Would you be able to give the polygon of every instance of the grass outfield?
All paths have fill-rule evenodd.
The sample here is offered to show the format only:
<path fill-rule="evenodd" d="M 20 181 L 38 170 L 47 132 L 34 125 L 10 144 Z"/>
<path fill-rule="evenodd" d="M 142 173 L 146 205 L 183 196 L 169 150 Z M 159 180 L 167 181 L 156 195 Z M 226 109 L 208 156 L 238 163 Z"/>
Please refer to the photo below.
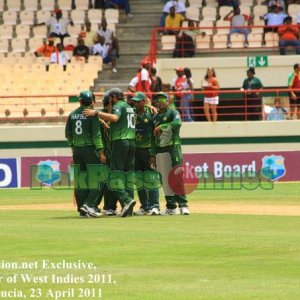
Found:
<path fill-rule="evenodd" d="M 72 199 L 72 192 L 47 190 L 38 191 L 20 190 L 0 190 L 0 224 L 2 229 L 0 235 L 0 299 L 10 299 L 1 295 L 5 290 L 22 290 L 28 299 L 33 292 L 37 299 L 55 299 L 54 294 L 66 289 L 70 294 L 56 299 L 79 299 L 80 288 L 87 288 L 81 299 L 185 299 L 229 299 L 259 299 L 263 300 L 286 299 L 298 299 L 300 292 L 300 218 L 292 216 L 276 216 L 209 214 L 195 213 L 189 216 L 113 218 L 91 219 L 79 219 L 74 211 L 44 210 L 8 210 L 7 205 L 21 205 L 69 203 Z M 191 205 L 203 202 L 225 204 L 230 203 L 300 205 L 300 184 L 276 184 L 273 190 L 237 191 L 198 191 L 189 196 Z M 79 260 L 93 263 L 97 270 L 42 269 L 42 260 L 75 262 Z M 14 270 L 3 268 L 3 262 L 37 262 L 38 269 L 28 270 Z M 58 284 L 51 282 L 53 273 L 62 276 L 72 276 L 82 276 L 83 283 Z M 112 283 L 88 283 L 95 273 L 104 274 L 106 281 L 110 280 L 108 274 L 112 274 Z M 40 283 L 26 283 L 20 278 L 23 273 L 39 276 Z M 16 283 L 7 283 L 9 277 L 18 274 Z M 102 288 L 102 297 L 92 297 L 92 292 L 99 293 L 98 288 Z"/>

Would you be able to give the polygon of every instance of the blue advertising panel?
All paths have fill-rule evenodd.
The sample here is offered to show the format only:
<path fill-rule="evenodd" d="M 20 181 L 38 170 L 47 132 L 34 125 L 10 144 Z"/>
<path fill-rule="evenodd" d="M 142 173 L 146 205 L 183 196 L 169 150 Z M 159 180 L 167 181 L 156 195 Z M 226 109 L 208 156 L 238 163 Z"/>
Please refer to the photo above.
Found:
<path fill-rule="evenodd" d="M 0 188 L 17 188 L 18 186 L 18 178 L 17 163 L 17 159 L 15 158 L 7 158 L 1 159 L 0 157 Z"/>

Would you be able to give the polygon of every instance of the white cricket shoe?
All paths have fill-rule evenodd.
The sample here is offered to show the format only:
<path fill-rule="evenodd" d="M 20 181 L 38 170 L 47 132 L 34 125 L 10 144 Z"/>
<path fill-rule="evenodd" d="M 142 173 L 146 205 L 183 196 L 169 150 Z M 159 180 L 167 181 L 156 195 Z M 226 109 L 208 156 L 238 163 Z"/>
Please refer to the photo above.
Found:
<path fill-rule="evenodd" d="M 106 210 L 104 214 L 106 215 L 104 216 L 116 216 L 117 214 L 117 212 L 112 209 L 108 209 L 110 210 Z"/>
<path fill-rule="evenodd" d="M 146 210 L 142 208 L 140 208 L 140 209 L 134 212 L 133 214 L 137 216 L 149 215 L 149 211 Z"/>
<path fill-rule="evenodd" d="M 129 203 L 124 206 L 120 214 L 121 217 L 125 217 L 132 214 L 132 210 L 134 206 L 136 203 L 136 201 L 132 199 Z"/>
<path fill-rule="evenodd" d="M 85 203 L 80 209 L 80 211 L 87 213 L 88 215 L 95 218 L 99 218 L 102 214 L 95 209 L 95 208 L 87 206 Z"/>
<path fill-rule="evenodd" d="M 163 216 L 172 215 L 177 215 L 178 213 L 178 212 L 177 208 L 173 209 L 169 209 L 167 208 L 161 212 L 160 211 L 160 215 L 165 215 Z"/>
<path fill-rule="evenodd" d="M 188 207 L 181 207 L 180 210 L 180 214 L 183 215 L 190 215 L 190 212 Z"/>
<path fill-rule="evenodd" d="M 153 208 L 149 211 L 149 213 L 150 215 L 155 216 L 159 215 L 160 213 L 159 209 L 155 207 Z"/>

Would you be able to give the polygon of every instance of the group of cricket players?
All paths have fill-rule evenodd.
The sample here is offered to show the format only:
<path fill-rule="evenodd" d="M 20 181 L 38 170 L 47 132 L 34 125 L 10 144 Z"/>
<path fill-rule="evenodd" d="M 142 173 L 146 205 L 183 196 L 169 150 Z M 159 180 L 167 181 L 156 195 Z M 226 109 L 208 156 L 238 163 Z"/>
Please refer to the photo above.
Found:
<path fill-rule="evenodd" d="M 103 97 L 103 108 L 100 112 L 94 109 L 95 97 L 91 91 L 82 91 L 79 96 L 80 106 L 68 116 L 65 131 L 66 137 L 73 153 L 73 162 L 79 171 L 74 173 L 75 179 L 74 192 L 78 211 L 81 217 L 90 217 L 97 218 L 103 215 L 124 217 L 134 215 L 189 215 L 190 213 L 185 192 L 180 195 L 173 191 L 169 184 L 170 176 L 175 167 L 182 164 L 182 157 L 180 137 L 181 118 L 179 112 L 169 105 L 167 94 L 160 92 L 152 100 L 152 104 L 143 92 L 136 92 L 130 99 L 126 99 L 122 91 L 118 88 L 112 88 Z M 88 186 L 82 187 L 79 182 L 88 178 L 80 176 L 81 172 L 86 172 L 88 168 L 99 164 L 107 166 L 104 170 L 110 170 L 110 182 L 100 183 L 96 188 Z M 128 181 L 132 182 L 132 176 L 136 179 L 137 192 L 140 208 L 134 211 L 135 202 L 134 198 L 134 189 L 126 184 Z M 159 188 L 162 185 L 166 201 L 166 208 L 160 211 L 159 194 Z M 145 180 L 146 177 L 149 184 L 137 184 L 137 180 Z M 102 211 L 98 208 L 103 198 L 104 203 Z M 117 211 L 118 201 L 121 207 L 121 212 Z M 183 180 L 179 183 L 183 185 Z"/>

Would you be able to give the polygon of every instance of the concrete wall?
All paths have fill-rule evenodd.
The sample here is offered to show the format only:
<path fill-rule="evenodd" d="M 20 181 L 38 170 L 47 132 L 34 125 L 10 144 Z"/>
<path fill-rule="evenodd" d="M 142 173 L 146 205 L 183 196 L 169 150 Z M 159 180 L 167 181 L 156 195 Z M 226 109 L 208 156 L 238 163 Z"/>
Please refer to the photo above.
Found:
<path fill-rule="evenodd" d="M 280 121 L 274 122 L 260 121 L 254 122 L 221 122 L 213 123 L 203 122 L 183 123 L 181 134 L 182 139 L 204 139 L 227 138 L 237 138 L 237 142 L 235 143 L 229 143 L 225 142 L 221 144 L 207 143 L 192 144 L 183 146 L 184 153 L 201 152 L 230 152 L 253 151 L 297 150 L 300 150 L 300 142 L 290 143 L 273 143 L 275 142 L 258 143 L 252 142 L 248 144 L 239 143 L 238 138 L 246 138 L 252 139 L 266 137 L 300 137 L 300 121 Z M 55 144 L 65 140 L 64 133 L 64 125 L 51 126 L 2 126 L 0 132 L 0 157 L 33 156 L 45 156 L 49 155 L 54 156 L 71 155 L 70 148 L 55 147 Z M 49 141 L 54 142 L 48 148 L 32 149 L 23 149 L 21 143 L 18 147 L 18 142 L 42 142 Z M 2 143 L 15 143 L 17 144 L 11 149 L 5 149 Z"/>
<path fill-rule="evenodd" d="M 176 59 L 172 58 L 168 59 L 158 59 L 156 66 L 159 75 L 165 83 L 171 83 L 176 74 L 174 70 L 177 66 L 188 67 L 191 69 L 193 76 L 195 88 L 201 88 L 201 81 L 205 75 L 208 67 L 214 67 L 216 71 L 220 84 L 221 88 L 237 88 L 242 86 L 243 81 L 246 77 L 247 63 L 247 57 L 221 57 L 189 58 L 184 58 Z M 262 67 L 256 68 L 256 75 L 262 82 L 265 87 L 287 87 L 287 78 L 290 73 L 293 72 L 293 65 L 299 62 L 299 56 L 295 55 L 283 56 L 277 55 L 268 57 L 268 67 Z"/>

